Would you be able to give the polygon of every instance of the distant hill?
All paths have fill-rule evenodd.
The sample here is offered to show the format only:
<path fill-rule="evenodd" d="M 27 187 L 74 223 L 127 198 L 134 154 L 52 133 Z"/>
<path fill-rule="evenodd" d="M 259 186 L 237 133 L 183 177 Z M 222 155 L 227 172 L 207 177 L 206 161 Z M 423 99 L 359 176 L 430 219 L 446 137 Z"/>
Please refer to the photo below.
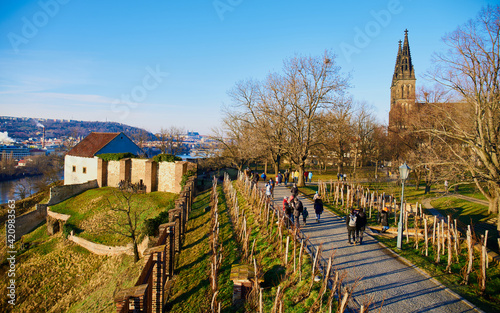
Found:
<path fill-rule="evenodd" d="M 48 119 L 40 119 L 20 117 L 14 117 L 0 116 L 0 132 L 8 132 L 9 137 L 20 140 L 25 140 L 29 138 L 36 138 L 40 137 L 44 126 L 46 133 L 46 138 L 84 137 L 91 132 L 123 132 L 132 138 L 135 134 L 147 133 L 148 139 L 154 139 L 154 135 L 148 132 L 143 129 L 115 122 L 82 121 L 72 120 Z"/>

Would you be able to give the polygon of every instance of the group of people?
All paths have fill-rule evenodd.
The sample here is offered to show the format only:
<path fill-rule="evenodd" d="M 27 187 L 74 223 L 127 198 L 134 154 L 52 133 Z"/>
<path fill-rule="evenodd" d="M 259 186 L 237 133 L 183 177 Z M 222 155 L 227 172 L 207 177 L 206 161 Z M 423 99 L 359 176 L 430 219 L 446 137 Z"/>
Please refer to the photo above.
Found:
<path fill-rule="evenodd" d="M 346 223 L 348 234 L 348 240 L 349 244 L 362 244 L 363 236 L 365 229 L 367 221 L 365 213 L 363 207 L 356 210 L 353 208 L 350 212 L 346 219 Z"/>
<path fill-rule="evenodd" d="M 306 207 L 304 207 L 302 202 L 298 196 L 298 188 L 295 182 L 291 189 L 291 197 L 284 197 L 283 202 L 283 207 L 284 213 L 288 216 L 288 220 L 296 227 L 300 227 L 299 219 L 302 214 L 303 222 L 306 226 L 309 213 Z M 316 191 L 316 193 L 313 199 L 314 201 L 314 209 L 316 217 L 316 220 L 319 224 L 321 215 L 323 212 L 323 203 L 321 198 Z"/>

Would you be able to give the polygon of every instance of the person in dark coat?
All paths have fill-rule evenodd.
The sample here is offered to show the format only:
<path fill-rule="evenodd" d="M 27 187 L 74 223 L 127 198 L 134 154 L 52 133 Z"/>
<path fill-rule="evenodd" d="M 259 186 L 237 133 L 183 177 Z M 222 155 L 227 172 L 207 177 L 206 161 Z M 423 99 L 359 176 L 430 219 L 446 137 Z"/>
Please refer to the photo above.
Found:
<path fill-rule="evenodd" d="M 295 197 L 293 198 L 297 198 L 298 192 L 298 188 L 296 184 L 297 183 L 294 183 L 290 191 L 291 191 L 291 194 Z"/>
<path fill-rule="evenodd" d="M 358 216 L 356 220 L 356 238 L 358 238 L 358 241 L 361 246 L 363 238 L 363 233 L 364 233 L 367 221 L 366 216 L 366 215 L 363 208 L 360 208 L 358 214 Z"/>
<path fill-rule="evenodd" d="M 387 231 L 388 228 L 389 230 L 388 213 L 388 208 L 386 207 L 384 207 L 380 214 L 380 215 L 379 219 L 382 226 L 382 231 L 383 233 Z"/>
<path fill-rule="evenodd" d="M 303 205 L 301 201 L 296 197 L 294 197 L 293 202 L 293 212 L 295 225 L 298 229 L 300 226 L 299 218 L 303 211 Z"/>
<path fill-rule="evenodd" d="M 352 208 L 349 215 L 348 215 L 346 219 L 346 223 L 348 234 L 348 240 L 349 244 L 352 244 L 356 242 L 356 225 L 357 215 L 354 209 L 355 208 Z M 352 242 L 351 240 L 352 237 Z"/>
<path fill-rule="evenodd" d="M 323 213 L 323 203 L 321 197 L 317 197 L 314 201 L 314 208 L 316 216 L 316 219 L 318 223 L 320 222 L 320 218 L 322 213 Z"/>

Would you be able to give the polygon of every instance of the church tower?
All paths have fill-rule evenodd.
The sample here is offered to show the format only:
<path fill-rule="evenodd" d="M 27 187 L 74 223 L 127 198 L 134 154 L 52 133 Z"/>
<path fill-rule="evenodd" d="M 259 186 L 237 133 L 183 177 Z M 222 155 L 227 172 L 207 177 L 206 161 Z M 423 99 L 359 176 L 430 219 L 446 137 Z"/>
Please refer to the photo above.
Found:
<path fill-rule="evenodd" d="M 405 34 L 403 46 L 399 40 L 398 52 L 391 87 L 391 106 L 389 114 L 389 128 L 393 130 L 406 128 L 408 114 L 415 106 L 416 101 L 415 96 L 415 88 L 416 80 L 410 52 L 408 37 L 408 30 L 405 30 Z"/>

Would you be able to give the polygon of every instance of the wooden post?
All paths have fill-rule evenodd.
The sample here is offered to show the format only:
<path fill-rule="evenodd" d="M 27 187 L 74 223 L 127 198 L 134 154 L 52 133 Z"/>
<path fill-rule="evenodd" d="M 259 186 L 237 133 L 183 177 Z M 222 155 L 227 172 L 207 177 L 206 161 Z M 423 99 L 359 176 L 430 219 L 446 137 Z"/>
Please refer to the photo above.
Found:
<path fill-rule="evenodd" d="M 428 255 L 428 234 L 427 221 L 427 217 L 425 217 L 424 220 L 424 227 L 425 231 L 424 229 L 425 243 L 425 252 L 426 258 Z"/>

